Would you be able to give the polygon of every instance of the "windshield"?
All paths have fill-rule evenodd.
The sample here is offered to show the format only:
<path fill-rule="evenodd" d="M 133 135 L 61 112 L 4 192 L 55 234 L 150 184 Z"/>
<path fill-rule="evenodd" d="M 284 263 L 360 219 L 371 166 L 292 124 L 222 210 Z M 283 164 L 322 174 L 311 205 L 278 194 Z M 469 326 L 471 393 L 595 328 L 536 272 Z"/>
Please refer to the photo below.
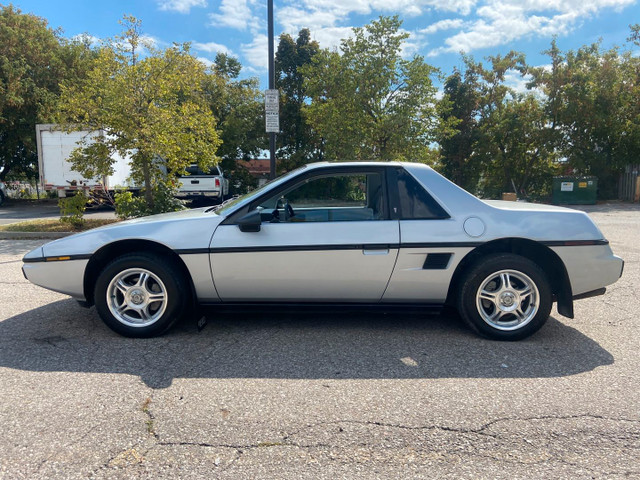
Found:
<path fill-rule="evenodd" d="M 268 182 L 262 186 L 244 195 L 230 199 L 222 204 L 218 208 L 214 209 L 217 214 L 222 215 L 227 215 L 231 210 L 235 209 L 235 207 L 243 205 L 249 202 L 252 197 L 260 195 L 260 194 L 274 186 L 284 182 L 291 177 L 298 174 L 298 173 L 306 168 L 306 165 L 296 169 Z"/>

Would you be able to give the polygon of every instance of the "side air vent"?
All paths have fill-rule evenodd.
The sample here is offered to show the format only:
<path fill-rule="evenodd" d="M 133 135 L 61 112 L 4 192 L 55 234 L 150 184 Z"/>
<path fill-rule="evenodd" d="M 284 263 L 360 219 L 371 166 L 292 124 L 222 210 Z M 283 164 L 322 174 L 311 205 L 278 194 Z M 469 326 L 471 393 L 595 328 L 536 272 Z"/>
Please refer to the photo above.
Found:
<path fill-rule="evenodd" d="M 423 266 L 423 269 L 427 269 L 440 270 L 447 268 L 452 255 L 451 253 L 432 253 L 428 254 Z"/>

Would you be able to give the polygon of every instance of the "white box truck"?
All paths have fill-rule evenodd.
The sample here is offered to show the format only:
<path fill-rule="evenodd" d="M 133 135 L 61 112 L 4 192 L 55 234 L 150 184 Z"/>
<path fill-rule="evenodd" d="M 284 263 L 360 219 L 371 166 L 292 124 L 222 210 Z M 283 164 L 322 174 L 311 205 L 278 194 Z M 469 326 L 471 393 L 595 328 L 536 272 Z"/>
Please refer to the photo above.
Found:
<path fill-rule="evenodd" d="M 114 156 L 114 174 L 108 177 L 88 179 L 72 168 L 69 158 L 72 151 L 79 146 L 80 141 L 86 141 L 105 134 L 101 131 L 83 131 L 63 132 L 57 124 L 37 124 L 36 129 L 36 134 L 40 182 L 43 191 L 56 191 L 59 197 L 65 197 L 71 195 L 80 190 L 100 192 L 104 189 L 112 193 L 117 189 L 140 190 L 130 179 L 130 157 Z M 222 202 L 229 194 L 229 182 L 219 167 L 215 166 L 208 172 L 202 172 L 195 164 L 187 168 L 188 176 L 179 177 L 179 186 L 176 197 L 189 200 L 208 199 L 218 203 Z"/>
<path fill-rule="evenodd" d="M 135 190 L 138 188 L 130 182 L 130 158 L 114 155 L 114 174 L 108 177 L 87 179 L 73 169 L 68 159 L 72 151 L 79 146 L 79 142 L 85 139 L 92 139 L 105 133 L 100 131 L 92 132 L 86 130 L 82 131 L 66 132 L 61 130 L 57 124 L 37 124 L 36 129 L 36 136 L 40 184 L 43 191 L 56 191 L 59 197 L 64 197 L 78 190 L 103 190 L 112 191 L 118 188 Z"/>

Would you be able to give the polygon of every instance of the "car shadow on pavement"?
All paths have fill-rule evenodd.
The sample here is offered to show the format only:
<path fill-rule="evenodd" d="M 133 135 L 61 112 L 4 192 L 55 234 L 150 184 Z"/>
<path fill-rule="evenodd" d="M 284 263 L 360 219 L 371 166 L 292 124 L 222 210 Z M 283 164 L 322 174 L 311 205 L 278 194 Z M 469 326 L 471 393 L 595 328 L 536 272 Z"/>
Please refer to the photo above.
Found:
<path fill-rule="evenodd" d="M 58 371 L 138 375 L 150 388 L 170 387 L 173 378 L 381 379 L 434 378 L 528 378 L 569 376 L 614 363 L 614 357 L 594 341 L 575 329 L 551 317 L 543 329 L 528 339 L 518 342 L 499 342 L 482 339 L 467 331 L 453 315 L 432 317 L 414 314 L 364 312 L 331 314 L 315 311 L 290 311 L 283 309 L 265 314 L 233 312 L 216 314 L 215 309 L 208 312 L 209 324 L 199 333 L 194 322 L 180 324 L 161 337 L 150 339 L 128 339 L 111 332 L 100 320 L 94 309 L 83 309 L 69 298 L 0 321 L 0 367 L 39 372 Z"/>

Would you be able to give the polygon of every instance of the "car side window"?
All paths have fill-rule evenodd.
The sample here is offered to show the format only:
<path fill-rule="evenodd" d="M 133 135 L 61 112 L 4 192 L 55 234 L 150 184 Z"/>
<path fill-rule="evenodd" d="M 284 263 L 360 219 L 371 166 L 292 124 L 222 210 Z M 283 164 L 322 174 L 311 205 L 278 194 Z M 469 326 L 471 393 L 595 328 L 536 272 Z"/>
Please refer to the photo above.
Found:
<path fill-rule="evenodd" d="M 414 177 L 404 170 L 398 170 L 398 189 L 401 211 L 401 219 L 445 219 L 450 217 L 446 212 L 417 181 Z"/>
<path fill-rule="evenodd" d="M 382 174 L 374 172 L 370 173 L 348 173 L 328 175 L 313 177 L 261 202 L 260 206 L 263 212 L 263 219 L 275 222 L 326 222 L 383 220 L 386 216 L 385 197 Z M 264 218 L 266 214 L 272 218 Z"/>

